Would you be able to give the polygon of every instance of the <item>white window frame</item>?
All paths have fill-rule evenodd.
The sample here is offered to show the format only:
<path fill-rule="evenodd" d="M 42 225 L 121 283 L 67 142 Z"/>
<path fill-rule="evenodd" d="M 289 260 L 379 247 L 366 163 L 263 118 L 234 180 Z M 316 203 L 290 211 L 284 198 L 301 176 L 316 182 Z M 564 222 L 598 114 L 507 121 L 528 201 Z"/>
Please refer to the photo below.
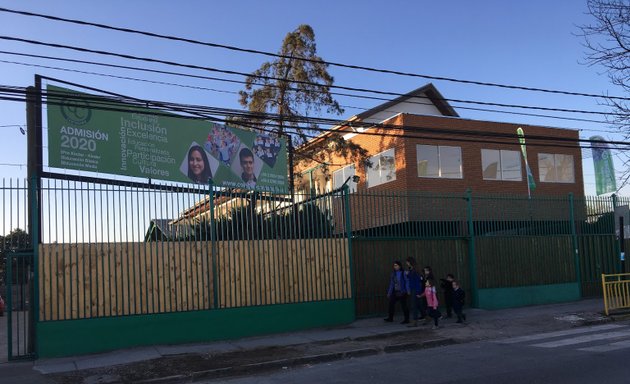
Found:
<path fill-rule="evenodd" d="M 395 149 L 391 148 L 370 157 L 369 160 L 373 166 L 366 168 L 367 189 L 373 187 L 397 180 L 396 179 L 396 166 Z M 384 157 L 391 157 L 393 160 L 393 177 L 390 169 L 383 169 L 389 165 L 382 163 Z M 378 179 L 376 180 L 369 175 L 374 173 L 378 171 Z M 390 179 L 386 179 L 389 175 Z"/>
<path fill-rule="evenodd" d="M 332 183 L 332 190 L 336 190 L 336 189 L 340 188 L 347 179 L 356 175 L 356 168 L 354 164 L 350 164 L 333 172 Z M 354 193 L 357 189 L 357 183 L 351 180 L 347 184 L 349 188 L 349 193 Z M 341 180 L 341 183 L 337 184 L 336 180 Z M 341 173 L 341 178 L 336 177 Z"/>
<path fill-rule="evenodd" d="M 436 176 L 424 175 L 420 175 L 420 167 L 417 171 L 418 175 L 417 176 L 422 178 L 447 179 L 463 179 L 463 165 L 462 152 L 461 147 L 457 146 L 438 145 L 426 144 L 416 144 L 416 164 L 420 163 L 419 162 L 418 151 L 420 147 L 433 147 L 437 149 L 437 153 L 438 175 Z M 459 154 L 459 175 L 455 177 L 444 176 L 442 173 L 442 168 L 441 149 L 445 149 L 448 148 L 453 148 L 458 150 Z"/>
<path fill-rule="evenodd" d="M 574 156 L 570 154 L 552 153 L 538 153 L 538 160 L 539 178 L 540 182 L 549 183 L 571 184 L 575 184 L 575 160 Z M 571 172 L 571 181 L 558 181 L 558 163 L 561 162 L 560 156 L 565 156 L 571 158 L 571 163 L 572 167 Z M 553 168 L 555 177 L 554 180 L 543 180 L 543 172 L 545 178 L 549 171 L 544 172 L 541 169 L 541 156 L 552 156 L 554 160 Z"/>
<path fill-rule="evenodd" d="M 520 156 L 521 156 L 521 152 L 513 150 L 493 149 L 481 149 L 481 154 L 482 176 L 483 180 L 500 181 L 510 181 L 521 182 L 523 181 L 522 162 Z M 504 154 L 508 154 L 506 153 L 516 154 L 518 159 L 519 169 L 519 179 L 504 178 Z M 489 178 L 484 175 L 484 152 L 498 152 L 498 157 L 499 159 L 496 178 Z"/>

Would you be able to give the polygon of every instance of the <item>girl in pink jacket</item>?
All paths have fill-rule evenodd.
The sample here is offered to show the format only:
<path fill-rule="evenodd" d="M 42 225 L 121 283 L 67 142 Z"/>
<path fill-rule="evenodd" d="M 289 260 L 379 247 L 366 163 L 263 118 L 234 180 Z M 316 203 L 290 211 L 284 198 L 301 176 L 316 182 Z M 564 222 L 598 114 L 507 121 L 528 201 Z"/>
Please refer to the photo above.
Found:
<path fill-rule="evenodd" d="M 441 317 L 441 313 L 438 309 L 438 300 L 434 283 L 432 279 L 428 279 L 425 284 L 426 288 L 424 294 L 427 300 L 428 312 L 429 316 L 434 319 L 434 324 L 433 329 L 438 328 L 438 322 Z"/>

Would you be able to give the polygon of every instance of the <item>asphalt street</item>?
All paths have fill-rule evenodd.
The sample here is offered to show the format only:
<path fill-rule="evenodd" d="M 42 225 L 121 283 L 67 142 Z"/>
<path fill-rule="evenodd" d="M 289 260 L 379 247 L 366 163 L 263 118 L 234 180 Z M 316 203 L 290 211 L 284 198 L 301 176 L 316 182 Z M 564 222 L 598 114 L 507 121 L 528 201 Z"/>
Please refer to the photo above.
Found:
<path fill-rule="evenodd" d="M 508 383 L 513 384 L 548 383 L 561 384 L 600 383 L 630 383 L 630 368 L 627 363 L 630 350 L 630 322 L 605 324 L 589 327 L 579 327 L 561 331 L 537 333 L 516 337 L 405 352 L 386 354 L 300 367 L 263 375 L 224 380 L 212 380 L 205 383 L 327 383 L 391 383 L 400 382 L 423 383 Z"/>

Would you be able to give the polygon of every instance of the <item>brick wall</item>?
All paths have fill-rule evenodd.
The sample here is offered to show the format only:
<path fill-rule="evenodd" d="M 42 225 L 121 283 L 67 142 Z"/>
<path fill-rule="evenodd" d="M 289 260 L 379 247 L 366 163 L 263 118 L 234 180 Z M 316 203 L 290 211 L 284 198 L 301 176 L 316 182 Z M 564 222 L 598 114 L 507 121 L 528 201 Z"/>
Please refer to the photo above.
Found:
<path fill-rule="evenodd" d="M 481 149 L 503 149 L 521 151 L 516 136 L 517 127 L 522 127 L 525 133 L 527 143 L 528 161 L 536 182 L 536 189 L 531 195 L 566 195 L 571 191 L 577 196 L 584 196 L 581 152 L 579 148 L 565 148 L 557 145 L 576 145 L 579 137 L 579 131 L 546 127 L 482 121 L 436 116 L 423 116 L 403 114 L 388 120 L 385 124 L 405 126 L 405 130 L 393 128 L 371 128 L 367 132 L 387 133 L 396 137 L 359 134 L 350 139 L 366 148 L 372 155 L 395 147 L 396 171 L 396 180 L 367 189 L 365 167 L 361 164 L 355 164 L 357 175 L 361 178 L 357 190 L 370 192 L 405 191 L 416 191 L 440 193 L 463 193 L 470 188 L 476 193 L 504 193 L 514 195 L 527 195 L 527 182 L 524 166 L 522 166 L 522 181 L 484 180 L 482 174 Z M 417 176 L 416 144 L 461 146 L 463 179 L 426 178 Z M 539 177 L 538 160 L 538 153 L 566 154 L 573 156 L 575 183 L 555 183 L 541 182 Z M 456 132 L 455 131 L 495 133 L 515 135 L 510 138 L 472 136 Z M 330 166 L 330 173 L 349 162 L 345 159 L 334 156 L 327 161 L 334 165 Z M 441 132 L 453 132 L 447 135 L 426 131 L 426 129 L 437 129 Z M 558 142 L 555 138 L 562 138 L 574 140 L 567 142 Z M 300 170 L 305 170 L 317 164 L 305 164 Z M 533 139 L 535 136 L 550 138 L 546 140 Z M 402 134 L 421 138 L 402 137 Z M 474 142 L 479 140 L 493 143 Z M 444 138 L 457 140 L 451 141 Z"/>

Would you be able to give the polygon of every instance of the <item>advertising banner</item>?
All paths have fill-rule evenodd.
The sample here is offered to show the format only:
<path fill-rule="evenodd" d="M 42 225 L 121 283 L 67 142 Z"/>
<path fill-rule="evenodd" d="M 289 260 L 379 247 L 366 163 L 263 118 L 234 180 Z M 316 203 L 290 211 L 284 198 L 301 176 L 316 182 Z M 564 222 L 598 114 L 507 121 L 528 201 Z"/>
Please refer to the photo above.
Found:
<path fill-rule="evenodd" d="M 531 192 L 536 189 L 536 185 L 533 174 L 529 166 L 527 156 L 525 137 L 523 129 L 520 126 L 517 130 L 517 133 L 525 165 L 526 172 L 527 176 L 528 188 L 528 196 L 531 197 Z"/>
<path fill-rule="evenodd" d="M 287 162 L 286 141 L 271 134 L 237 129 L 206 121 L 181 117 L 152 109 L 133 106 L 104 99 L 91 95 L 48 85 L 48 160 L 51 167 L 135 177 L 202 184 L 207 184 L 210 179 L 218 187 L 241 188 L 277 193 L 287 193 Z"/>
<path fill-rule="evenodd" d="M 596 194 L 601 195 L 606 193 L 615 192 L 617 188 L 614 169 L 610 150 L 606 143 L 598 143 L 594 142 L 592 145 L 592 152 L 594 165 L 596 186 Z M 605 141 L 604 137 L 598 136 L 592 136 L 589 140 Z"/>

